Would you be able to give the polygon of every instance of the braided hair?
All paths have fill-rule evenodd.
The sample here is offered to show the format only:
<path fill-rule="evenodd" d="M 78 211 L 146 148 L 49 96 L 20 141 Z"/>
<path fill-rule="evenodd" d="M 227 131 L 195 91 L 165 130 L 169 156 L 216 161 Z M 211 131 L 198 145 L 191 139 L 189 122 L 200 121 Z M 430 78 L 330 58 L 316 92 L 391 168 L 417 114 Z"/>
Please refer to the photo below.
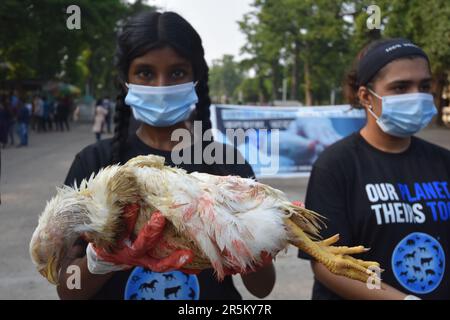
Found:
<path fill-rule="evenodd" d="M 209 69 L 204 57 L 204 51 L 201 38 L 192 26 L 181 16 L 173 12 L 161 12 L 147 11 L 130 18 L 124 25 L 117 38 L 116 59 L 116 65 L 118 72 L 118 87 L 120 91 L 116 99 L 116 105 L 114 121 L 115 127 L 112 143 L 112 162 L 117 163 L 121 162 L 129 131 L 131 112 L 130 107 L 125 104 L 126 93 L 124 84 L 127 80 L 128 70 L 132 61 L 136 58 L 143 55 L 153 49 L 169 46 L 174 49 L 177 53 L 191 62 L 194 74 L 194 81 L 197 81 L 196 90 L 198 101 L 191 120 L 202 121 L 203 132 L 211 128 L 210 113 L 210 107 L 211 101 L 209 96 L 208 77 Z"/>

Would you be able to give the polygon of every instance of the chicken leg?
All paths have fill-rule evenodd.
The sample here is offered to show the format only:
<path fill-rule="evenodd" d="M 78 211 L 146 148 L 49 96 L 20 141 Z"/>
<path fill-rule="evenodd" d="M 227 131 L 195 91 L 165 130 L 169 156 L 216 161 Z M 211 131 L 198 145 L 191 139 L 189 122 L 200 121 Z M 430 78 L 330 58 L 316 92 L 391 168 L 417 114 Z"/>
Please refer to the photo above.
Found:
<path fill-rule="evenodd" d="M 379 264 L 376 262 L 359 260 L 348 255 L 355 254 L 366 252 L 368 250 L 362 246 L 350 247 L 343 246 L 339 247 L 331 246 L 339 240 L 339 235 L 336 235 L 322 241 L 314 241 L 309 238 L 302 229 L 289 219 L 286 219 L 286 224 L 293 237 L 290 242 L 293 245 L 310 255 L 323 265 L 334 274 L 345 276 L 352 279 L 366 282 L 371 277 L 378 277 L 372 268 L 379 268 Z"/>

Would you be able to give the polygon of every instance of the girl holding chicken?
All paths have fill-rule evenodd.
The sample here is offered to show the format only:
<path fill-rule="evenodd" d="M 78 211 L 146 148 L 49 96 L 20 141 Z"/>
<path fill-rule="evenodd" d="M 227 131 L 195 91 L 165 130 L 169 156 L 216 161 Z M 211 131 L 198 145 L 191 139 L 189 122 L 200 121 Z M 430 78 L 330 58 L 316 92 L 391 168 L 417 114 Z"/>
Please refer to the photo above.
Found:
<path fill-rule="evenodd" d="M 77 154 L 65 181 L 66 186 L 78 183 L 108 165 L 119 163 L 123 164 L 135 156 L 152 154 L 164 157 L 167 165 L 172 165 L 171 152 L 178 142 L 170 140 L 175 129 L 192 130 L 193 121 L 201 121 L 203 131 L 211 128 L 209 107 L 208 70 L 200 37 L 190 24 L 176 13 L 144 12 L 130 19 L 123 28 L 118 38 L 116 53 L 120 93 L 117 98 L 115 118 L 115 133 L 113 139 L 105 139 L 87 147 Z M 240 295 L 234 286 L 230 275 L 239 271 L 230 269 L 222 282 L 218 281 L 210 268 L 194 275 L 191 270 L 184 270 L 183 266 L 194 258 L 189 250 L 179 250 L 162 259 L 153 259 L 146 254 L 159 239 L 165 225 L 165 218 L 156 212 L 135 239 L 123 239 L 123 249 L 110 253 L 98 249 L 81 238 L 76 243 L 59 269 L 58 294 L 63 299 L 241 299 Z M 249 291 L 258 297 L 263 297 L 271 293 L 275 280 L 275 272 L 270 257 L 265 257 L 256 272 L 242 275 L 243 282 Z M 247 178 L 254 176 L 252 169 L 246 162 L 242 164 L 209 164 L 202 163 L 185 163 L 178 165 L 188 172 L 203 172 L 218 175 L 235 175 Z M 65 285 L 71 274 L 65 271 L 72 265 L 78 266 L 81 271 L 81 289 L 70 289 Z M 128 230 L 133 229 L 133 216 L 138 208 L 135 204 L 125 208 L 125 225 Z M 129 125 L 131 114 L 141 123 L 136 132 L 132 132 Z M 193 152 L 195 143 L 201 143 L 202 150 L 207 144 L 197 140 L 181 152 Z M 130 266 L 142 265 L 134 268 Z"/>

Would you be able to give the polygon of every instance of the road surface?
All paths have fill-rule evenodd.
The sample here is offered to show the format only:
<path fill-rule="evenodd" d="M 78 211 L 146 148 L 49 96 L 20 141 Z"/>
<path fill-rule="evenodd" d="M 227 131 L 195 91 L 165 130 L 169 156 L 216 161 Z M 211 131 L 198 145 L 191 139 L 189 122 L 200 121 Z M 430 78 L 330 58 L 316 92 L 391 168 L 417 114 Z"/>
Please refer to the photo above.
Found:
<path fill-rule="evenodd" d="M 29 258 L 28 245 L 33 231 L 37 224 L 38 216 L 42 211 L 46 203 L 55 193 L 55 187 L 62 184 L 76 152 L 94 141 L 94 134 L 90 131 L 91 126 L 86 124 L 72 124 L 72 130 L 68 132 L 57 132 L 40 134 L 30 133 L 30 146 L 26 148 L 10 148 L 2 151 L 2 170 L 1 181 L 2 203 L 0 207 L 0 299 L 57 299 L 55 288 L 51 285 L 36 271 Z M 274 289 L 267 299 L 310 299 L 313 278 L 308 262 L 303 261 L 296 258 L 296 250 L 292 248 L 285 253 L 279 254 L 276 261 L 277 281 Z M 286 192 L 290 200 L 303 200 L 307 183 L 307 178 L 294 178 L 290 179 L 267 179 L 262 181 Z M 450 149 L 450 129 L 429 129 L 420 134 L 428 140 Z M 235 283 L 245 299 L 253 298 L 242 285 L 239 276 L 235 278 Z"/>

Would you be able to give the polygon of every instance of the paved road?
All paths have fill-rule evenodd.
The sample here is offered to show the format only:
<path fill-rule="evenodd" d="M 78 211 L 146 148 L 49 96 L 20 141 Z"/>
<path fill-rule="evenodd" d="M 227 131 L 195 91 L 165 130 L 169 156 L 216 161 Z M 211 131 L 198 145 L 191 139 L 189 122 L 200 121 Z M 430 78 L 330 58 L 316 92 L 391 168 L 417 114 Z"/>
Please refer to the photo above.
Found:
<path fill-rule="evenodd" d="M 35 270 L 30 260 L 28 252 L 28 244 L 33 231 L 37 224 L 38 215 L 43 209 L 47 200 L 55 194 L 55 186 L 61 185 L 76 152 L 86 145 L 93 142 L 94 138 L 89 125 L 75 125 L 70 132 L 59 133 L 31 134 L 30 139 L 30 147 L 17 149 L 13 148 L 2 150 L 2 173 L 1 180 L 2 202 L 0 210 L 0 299 L 58 299 L 54 287 L 48 284 Z M 296 258 L 296 250 L 292 249 L 279 255 L 276 262 L 277 276 L 277 283 L 269 299 L 309 299 L 313 280 L 309 264 Z M 286 192 L 291 200 L 304 199 L 307 179 L 272 179 L 262 181 Z M 423 132 L 422 136 L 429 140 L 446 147 L 450 149 L 450 130 L 442 129 L 430 129 Z M 236 276 L 236 284 L 246 300 L 253 298 L 242 286 L 240 279 Z"/>

